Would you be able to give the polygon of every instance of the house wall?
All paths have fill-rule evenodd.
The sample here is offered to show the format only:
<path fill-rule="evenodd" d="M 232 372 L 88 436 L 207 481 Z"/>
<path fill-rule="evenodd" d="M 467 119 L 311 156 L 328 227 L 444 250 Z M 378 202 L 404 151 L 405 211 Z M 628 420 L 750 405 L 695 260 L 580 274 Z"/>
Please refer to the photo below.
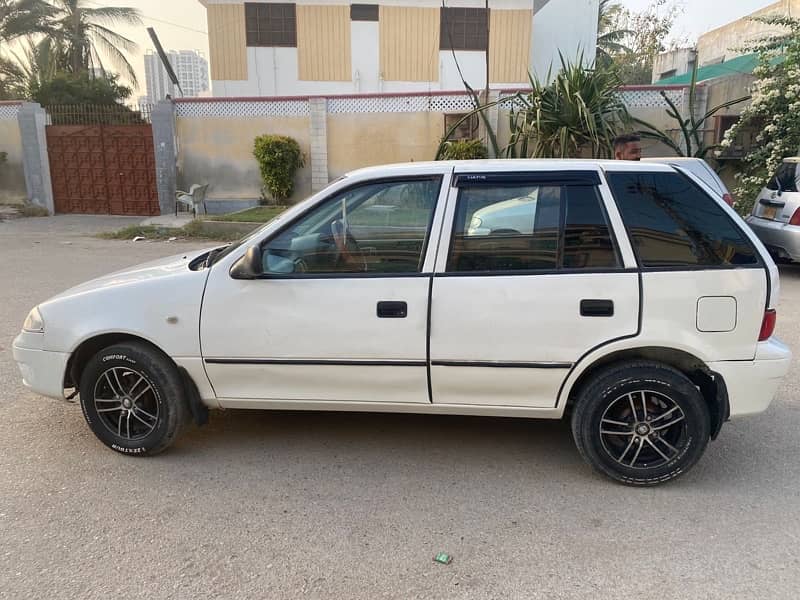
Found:
<path fill-rule="evenodd" d="M 693 48 L 683 48 L 659 54 L 654 59 L 652 75 L 652 83 L 656 83 L 662 79 L 668 77 L 684 75 L 692 70 L 695 61 L 697 57 L 697 51 Z"/>
<path fill-rule="evenodd" d="M 23 166 L 23 153 L 21 137 L 17 115 L 19 105 L 0 102 L 0 152 L 7 152 L 7 160 L 0 164 L 0 203 L 22 203 L 26 201 L 27 195 Z"/>
<path fill-rule="evenodd" d="M 779 0 L 743 18 L 708 32 L 699 37 L 697 44 L 698 59 L 700 67 L 732 58 L 748 53 L 737 50 L 747 42 L 762 36 L 777 33 L 785 32 L 784 28 L 775 27 L 752 21 L 752 17 L 760 17 L 775 14 L 781 14 L 800 18 L 800 0 Z"/>
<path fill-rule="evenodd" d="M 193 183 L 210 183 L 207 204 L 210 213 L 228 212 L 257 204 L 260 196 L 261 182 L 257 164 L 252 154 L 254 137 L 264 133 L 288 135 L 296 139 L 305 155 L 306 166 L 297 174 L 295 195 L 288 201 L 294 203 L 306 197 L 329 181 L 357 168 L 388 163 L 432 160 L 445 133 L 445 115 L 469 113 L 472 105 L 468 95 L 455 93 L 279 99 L 228 100 L 224 99 L 184 99 L 176 102 L 176 134 L 178 142 L 178 187 L 185 190 Z M 623 92 L 623 98 L 633 115 L 663 129 L 675 126 L 666 115 L 666 106 L 657 89 L 638 88 Z M 488 117 L 494 124 L 500 146 L 507 145 L 510 136 L 508 121 L 509 106 L 488 112 Z M 661 156 L 673 154 L 668 148 L 644 141 L 645 156 Z M 673 101 L 681 105 L 685 98 L 684 89 L 670 89 L 668 93 Z M 320 118 L 312 126 L 312 115 Z"/>
<path fill-rule="evenodd" d="M 299 171 L 295 181 L 295 192 L 289 202 L 295 202 L 309 195 L 311 188 L 309 116 L 269 117 L 247 116 L 219 116 L 187 117 L 178 115 L 176 129 L 178 141 L 178 189 L 186 189 L 195 183 L 210 184 L 207 194 L 208 212 L 227 212 L 257 204 L 261 194 L 261 179 L 257 163 L 253 155 L 254 137 L 265 133 L 291 136 L 298 142 L 305 156 L 306 166 Z"/>
<path fill-rule="evenodd" d="M 457 51 L 455 61 L 452 52 L 439 50 L 439 10 L 442 2 L 435 0 L 418 0 L 411 7 L 408 0 L 384 0 L 381 4 L 381 20 L 377 22 L 349 21 L 345 26 L 349 35 L 350 59 L 347 65 L 337 65 L 337 76 L 321 75 L 319 69 L 309 69 L 301 49 L 281 47 L 244 47 L 244 4 L 209 0 L 208 11 L 213 96 L 233 97 L 383 93 L 463 89 L 458 66 L 472 88 L 480 89 L 486 86 L 486 53 L 482 51 Z M 492 0 L 490 12 L 490 84 L 495 88 L 528 85 L 528 68 L 543 79 L 550 68 L 559 66 L 559 49 L 567 60 L 575 60 L 583 50 L 584 63 L 588 65 L 593 59 L 597 28 L 598 0 Z M 300 25 L 301 16 L 339 6 L 349 11 L 349 5 L 342 5 L 341 0 L 298 0 L 298 27 L 305 31 L 313 28 Z M 485 7 L 484 0 L 449 0 L 448 7 Z M 328 41 L 328 45 L 347 43 L 343 34 L 338 42 Z M 339 52 L 336 60 L 344 60 L 344 53 Z M 298 46 L 303 42 L 298 29 Z"/>

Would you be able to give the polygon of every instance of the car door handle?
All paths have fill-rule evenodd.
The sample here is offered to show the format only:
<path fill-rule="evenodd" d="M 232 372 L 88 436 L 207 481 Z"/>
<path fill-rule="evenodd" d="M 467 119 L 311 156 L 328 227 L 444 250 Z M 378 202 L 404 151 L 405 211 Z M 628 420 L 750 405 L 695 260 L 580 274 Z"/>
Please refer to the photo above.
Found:
<path fill-rule="evenodd" d="M 614 304 L 612 300 L 604 299 L 583 299 L 580 303 L 580 312 L 581 316 L 594 317 L 612 317 L 614 314 Z"/>
<path fill-rule="evenodd" d="M 407 315 L 407 303 L 404 301 L 379 301 L 377 304 L 377 316 L 380 318 L 405 318 Z"/>

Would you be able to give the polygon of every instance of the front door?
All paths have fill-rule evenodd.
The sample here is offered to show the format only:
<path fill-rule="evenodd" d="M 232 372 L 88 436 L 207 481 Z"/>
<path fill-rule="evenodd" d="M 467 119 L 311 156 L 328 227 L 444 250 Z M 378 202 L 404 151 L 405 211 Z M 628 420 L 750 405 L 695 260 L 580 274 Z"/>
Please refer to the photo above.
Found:
<path fill-rule="evenodd" d="M 430 274 L 423 271 L 428 253 L 431 271 L 435 244 L 428 244 L 440 194 L 448 187 L 449 177 L 443 174 L 354 184 L 328 198 L 260 244 L 264 275 L 254 280 L 234 280 L 225 269 L 212 268 L 204 298 L 201 325 L 201 344 L 207 372 L 218 397 L 234 401 L 227 405 L 246 406 L 249 400 L 312 400 L 316 401 L 429 403 L 426 352 Z"/>
<path fill-rule="evenodd" d="M 618 337 L 637 334 L 639 314 L 639 281 L 629 246 L 626 250 L 631 269 L 627 271 L 609 224 L 609 209 L 618 217 L 613 202 L 604 203 L 596 171 L 517 173 L 457 174 L 450 196 L 446 221 L 453 225 L 440 246 L 432 293 L 432 315 L 430 349 L 433 403 L 554 408 L 561 384 L 574 364 L 593 347 Z"/>

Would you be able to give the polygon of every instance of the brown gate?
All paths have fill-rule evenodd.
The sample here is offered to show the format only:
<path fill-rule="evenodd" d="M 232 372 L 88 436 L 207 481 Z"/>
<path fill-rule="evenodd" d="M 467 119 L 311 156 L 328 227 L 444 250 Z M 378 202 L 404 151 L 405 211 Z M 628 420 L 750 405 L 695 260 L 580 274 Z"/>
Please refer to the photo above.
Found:
<path fill-rule="evenodd" d="M 87 110 L 92 107 L 81 107 L 80 111 L 68 110 L 75 107 L 53 107 L 48 109 L 52 123 L 46 126 L 46 133 L 55 208 L 56 213 L 76 213 L 130 215 L 160 215 L 152 134 L 152 127 L 138 111 L 129 111 L 123 107 L 112 107 L 113 113 Z"/>

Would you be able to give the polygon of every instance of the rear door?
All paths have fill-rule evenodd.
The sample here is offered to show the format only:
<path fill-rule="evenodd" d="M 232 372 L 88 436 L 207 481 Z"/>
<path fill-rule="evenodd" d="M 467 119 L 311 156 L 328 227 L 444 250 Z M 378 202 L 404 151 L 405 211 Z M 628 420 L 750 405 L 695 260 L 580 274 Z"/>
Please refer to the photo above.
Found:
<path fill-rule="evenodd" d="M 432 291 L 430 347 L 432 397 L 435 404 L 462 404 L 554 408 L 559 389 L 573 364 L 592 348 L 619 337 L 637 335 L 639 314 L 639 283 L 631 251 L 625 240 L 621 251 L 609 224 L 620 223 L 617 211 L 603 194 L 598 171 L 511 172 L 477 173 L 456 169 L 455 185 L 450 190 L 442 242 L 438 254 Z"/>
<path fill-rule="evenodd" d="M 642 274 L 642 337 L 651 345 L 681 349 L 707 360 L 753 360 L 767 299 L 768 287 L 766 266 L 744 229 L 746 225 L 726 207 L 722 205 L 685 174 L 674 171 L 634 171 L 625 166 L 608 165 L 606 175 L 631 239 Z"/>

